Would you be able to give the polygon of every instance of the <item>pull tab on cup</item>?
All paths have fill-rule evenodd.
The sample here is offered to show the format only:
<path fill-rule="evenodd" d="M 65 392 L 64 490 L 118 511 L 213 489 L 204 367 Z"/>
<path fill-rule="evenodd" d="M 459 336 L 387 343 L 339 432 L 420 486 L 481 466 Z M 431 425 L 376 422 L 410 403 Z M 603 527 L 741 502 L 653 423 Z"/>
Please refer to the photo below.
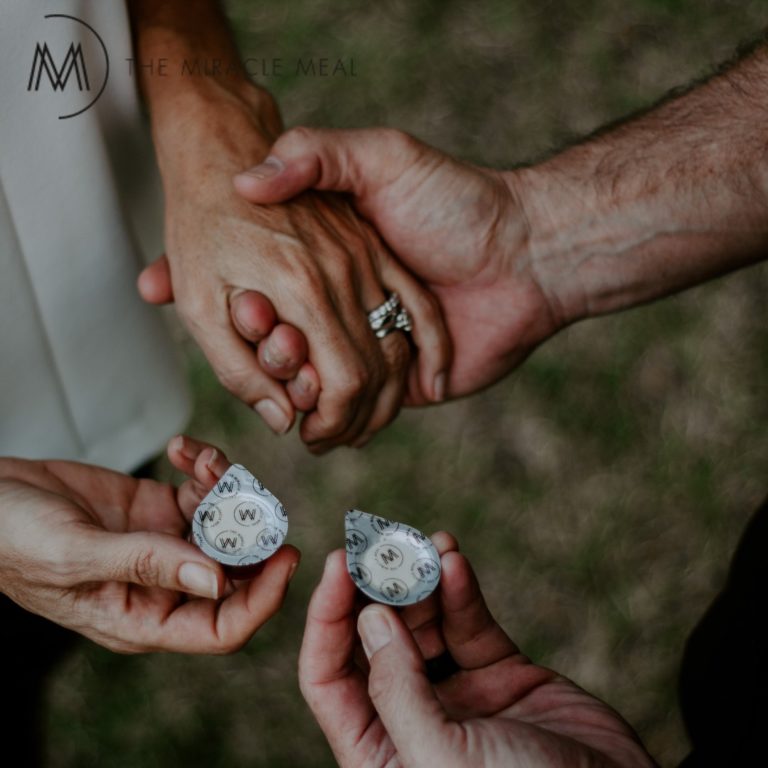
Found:
<path fill-rule="evenodd" d="M 377 602 L 395 606 L 411 605 L 424 599 L 432 593 L 439 582 L 441 570 L 439 554 L 429 538 L 413 527 L 357 510 L 352 509 L 345 514 L 346 553 L 347 569 L 355 585 L 368 597 Z"/>
<path fill-rule="evenodd" d="M 257 566 L 274 554 L 282 545 L 288 531 L 288 517 L 284 506 L 257 478 L 241 465 L 235 464 L 230 467 L 198 506 L 194 514 L 192 524 L 192 539 L 205 554 L 225 566 L 233 578 L 242 578 L 252 576 Z"/>

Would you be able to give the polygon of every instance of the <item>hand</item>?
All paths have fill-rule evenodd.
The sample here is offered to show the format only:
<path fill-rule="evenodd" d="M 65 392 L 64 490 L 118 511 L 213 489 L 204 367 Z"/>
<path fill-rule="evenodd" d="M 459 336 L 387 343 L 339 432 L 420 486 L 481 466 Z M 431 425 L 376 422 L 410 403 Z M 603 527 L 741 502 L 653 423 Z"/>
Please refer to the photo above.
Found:
<path fill-rule="evenodd" d="M 299 663 L 300 688 L 343 768 L 370 766 L 525 766 L 529 768 L 571 768 L 575 766 L 646 767 L 655 765 L 627 724 L 610 708 L 553 671 L 537 666 L 524 657 L 489 613 L 469 563 L 456 549 L 456 543 L 445 533 L 432 537 L 441 552 L 442 572 L 439 593 L 398 613 L 386 606 L 370 605 L 361 611 L 357 624 L 370 667 L 356 663 L 358 645 L 355 629 L 356 589 L 346 571 L 344 552 L 330 554 L 323 577 L 312 598 Z M 448 652 L 459 670 L 436 685 L 429 682 L 424 662 Z"/>
<path fill-rule="evenodd" d="M 537 266 L 527 250 L 529 231 L 516 176 L 460 163 L 406 135 L 392 130 L 331 131 L 303 129 L 289 130 L 273 144 L 268 162 L 273 172 L 268 177 L 257 169 L 236 176 L 236 189 L 246 199 L 259 204 L 281 203 L 308 189 L 351 192 L 356 210 L 372 224 L 400 261 L 424 282 L 440 303 L 453 346 L 453 360 L 446 391 L 451 398 L 474 392 L 495 382 L 523 360 L 540 343 L 562 327 L 557 305 L 537 277 Z M 418 394 L 409 398 L 410 403 L 426 402 Z M 404 299 L 407 309 L 416 310 Z"/>
<path fill-rule="evenodd" d="M 158 651 L 194 653 L 228 653 L 238 649 L 279 609 L 299 559 L 299 552 L 288 545 L 267 561 L 257 578 L 234 587 L 226 581 L 222 568 L 185 539 L 196 506 L 230 464 L 221 452 L 190 439 L 178 437 L 169 443 L 168 454 L 175 466 L 193 477 L 177 489 L 151 480 L 138 480 L 109 470 L 73 462 L 0 459 L 0 507 L 4 519 L 0 539 L 0 584 L 5 593 L 22 607 L 80 633 L 111 650 L 128 653 Z"/>
<path fill-rule="evenodd" d="M 256 291 L 240 291 L 230 299 L 230 322 L 243 339 L 255 347 L 255 353 L 262 371 L 272 378 L 286 382 L 285 389 L 292 404 L 297 410 L 307 412 L 315 409 L 320 391 L 320 381 L 314 366 L 307 361 L 308 348 L 304 335 L 295 327 L 277 321 L 277 313 L 267 297 Z M 168 258 L 163 255 L 145 268 L 139 276 L 138 287 L 141 297 L 149 303 L 160 305 L 172 303 L 174 299 Z"/>
<path fill-rule="evenodd" d="M 385 300 L 385 290 L 396 290 L 411 308 L 418 334 L 414 337 L 419 350 L 419 374 L 410 381 L 422 398 L 433 399 L 435 377 L 448 366 L 449 346 L 436 304 L 425 289 L 392 257 L 368 223 L 362 222 L 341 196 L 307 193 L 281 206 L 254 206 L 237 195 L 231 186 L 233 173 L 265 156 L 272 138 L 260 120 L 261 108 L 244 97 L 220 94 L 217 83 L 203 83 L 204 97 L 196 99 L 194 110 L 185 101 L 186 129 L 192 136 L 158 139 L 158 153 L 166 194 L 166 246 L 178 312 L 227 388 L 258 411 L 277 433 L 290 429 L 294 409 L 282 386 L 261 371 L 251 345 L 244 340 L 230 321 L 230 304 L 241 291 L 257 290 L 271 301 L 281 322 L 300 330 L 308 342 L 308 355 L 321 383 L 316 409 L 303 419 L 300 435 L 316 453 L 339 445 L 363 442 L 394 418 L 399 410 L 408 382 L 410 351 L 405 335 L 397 333 L 378 341 L 366 323 L 367 312 Z M 260 173 L 269 173 L 268 163 Z"/>

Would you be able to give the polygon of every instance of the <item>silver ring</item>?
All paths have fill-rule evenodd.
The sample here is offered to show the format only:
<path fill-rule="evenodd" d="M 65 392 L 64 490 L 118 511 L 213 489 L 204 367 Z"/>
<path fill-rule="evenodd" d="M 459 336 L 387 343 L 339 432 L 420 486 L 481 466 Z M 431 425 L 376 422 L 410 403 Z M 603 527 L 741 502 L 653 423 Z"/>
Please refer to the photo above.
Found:
<path fill-rule="evenodd" d="M 382 304 L 368 313 L 368 322 L 376 337 L 380 339 L 395 331 L 412 332 L 412 320 L 407 310 L 403 307 L 397 294 L 393 292 Z"/>

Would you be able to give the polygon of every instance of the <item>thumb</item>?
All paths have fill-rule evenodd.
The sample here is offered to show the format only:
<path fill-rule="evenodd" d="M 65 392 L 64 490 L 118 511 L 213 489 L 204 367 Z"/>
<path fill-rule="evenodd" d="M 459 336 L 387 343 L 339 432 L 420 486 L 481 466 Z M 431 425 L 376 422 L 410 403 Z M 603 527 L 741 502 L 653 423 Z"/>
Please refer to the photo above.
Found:
<path fill-rule="evenodd" d="M 351 193 L 362 202 L 401 175 L 413 162 L 419 151 L 419 142 L 402 132 L 390 129 L 338 130 L 300 128 L 292 129 L 281 135 L 273 146 L 270 155 L 260 164 L 234 177 L 234 185 L 240 195 L 253 203 L 264 204 L 283 202 L 308 189 L 328 190 Z"/>
<path fill-rule="evenodd" d="M 143 300 L 151 304 L 166 304 L 174 301 L 170 269 L 167 257 L 164 253 L 140 273 L 137 282 L 139 293 Z"/>
<path fill-rule="evenodd" d="M 396 747 L 404 765 L 439 765 L 445 761 L 439 756 L 445 752 L 448 732 L 447 718 L 426 675 L 423 659 L 409 631 L 393 610 L 383 606 L 370 605 L 361 612 L 358 621 L 358 629 L 370 663 L 369 694 L 383 724 Z"/>
<path fill-rule="evenodd" d="M 198 550 L 194 545 L 170 534 L 153 532 L 114 533 L 102 531 L 97 531 L 78 541 L 83 555 L 78 559 L 80 581 L 113 581 L 133 583 L 146 587 L 157 587 L 193 594 L 200 597 L 216 599 L 224 592 L 225 576 L 221 567 Z"/>

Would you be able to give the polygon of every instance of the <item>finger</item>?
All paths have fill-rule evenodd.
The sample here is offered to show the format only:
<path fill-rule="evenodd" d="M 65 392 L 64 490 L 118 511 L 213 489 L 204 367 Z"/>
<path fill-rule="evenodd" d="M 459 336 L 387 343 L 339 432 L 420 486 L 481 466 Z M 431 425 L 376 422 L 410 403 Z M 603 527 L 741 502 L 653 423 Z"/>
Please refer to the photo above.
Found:
<path fill-rule="evenodd" d="M 493 664 L 508 656 L 518 653 L 518 649 L 490 613 L 483 597 L 476 577 L 467 559 L 457 552 L 449 552 L 441 560 L 440 594 L 443 617 L 443 633 L 448 649 L 456 662 L 462 669 L 473 670 Z"/>
<path fill-rule="evenodd" d="M 240 195 L 252 202 L 262 204 L 283 202 L 310 188 L 350 192 L 360 198 L 389 183 L 400 175 L 410 160 L 406 152 L 393 151 L 394 141 L 404 144 L 405 134 L 384 129 L 345 131 L 298 127 L 290 130 L 281 135 L 272 147 L 270 155 L 259 165 L 237 175 L 234 179 L 235 188 Z"/>
<path fill-rule="evenodd" d="M 177 435 L 169 440 L 166 451 L 169 459 L 173 466 L 180 471 L 210 488 L 221 477 L 231 464 L 224 453 L 210 444 L 197 440 L 186 435 Z M 202 457 L 202 462 L 198 467 L 198 462 Z"/>
<path fill-rule="evenodd" d="M 409 312 L 412 322 L 411 336 L 418 352 L 415 362 L 418 373 L 419 394 L 424 401 L 439 402 L 445 399 L 447 378 L 452 358 L 452 346 L 437 299 L 388 254 L 379 256 L 379 272 L 383 283 L 399 295 L 402 305 Z M 413 395 L 410 400 L 417 400 Z"/>
<path fill-rule="evenodd" d="M 282 380 L 292 380 L 297 376 L 301 367 L 307 359 L 308 349 L 306 339 L 299 329 L 287 324 L 278 324 L 260 344 L 258 350 L 258 356 L 262 369 L 268 374 L 274 378 Z"/>
<path fill-rule="evenodd" d="M 243 290 L 234 293 L 230 298 L 230 315 L 233 325 L 244 339 L 252 343 L 258 343 L 270 333 L 277 323 L 277 316 L 272 302 L 264 295 L 256 291 L 247 291 Z"/>
<path fill-rule="evenodd" d="M 314 348 L 310 350 L 310 360 L 319 376 L 320 388 L 315 409 L 303 419 L 299 435 L 313 453 L 322 453 L 334 447 L 351 443 L 362 433 L 374 409 L 384 376 L 384 362 L 379 350 L 372 346 L 373 338 L 368 338 L 369 329 L 359 323 L 365 323 L 364 311 L 360 308 L 354 319 L 347 317 L 340 320 L 333 309 L 333 314 L 323 316 L 329 327 L 317 334 Z"/>
<path fill-rule="evenodd" d="M 286 390 L 294 407 L 299 411 L 308 412 L 312 410 L 316 407 L 320 389 L 320 382 L 319 377 L 312 363 L 306 362 L 301 367 L 296 377 L 286 384 Z"/>
<path fill-rule="evenodd" d="M 424 662 L 417 646 L 405 625 L 390 607 L 371 604 L 360 613 L 358 627 L 365 652 L 370 662 L 369 683 L 369 695 L 404 765 L 431 765 L 444 763 L 445 743 L 451 737 L 446 716 L 426 675 Z"/>
<path fill-rule="evenodd" d="M 149 628 L 143 642 L 158 649 L 187 653 L 202 653 L 225 654 L 239 650 L 263 624 L 277 612 L 282 604 L 290 581 L 300 561 L 300 552 L 287 544 L 265 562 L 263 570 L 252 580 L 243 583 L 231 594 L 219 603 L 209 600 L 191 600 L 175 608 L 160 625 Z"/>
<path fill-rule="evenodd" d="M 186 436 L 178 436 L 169 441 L 168 454 L 173 466 L 191 476 L 176 491 L 176 502 L 187 523 L 191 524 L 196 509 L 218 480 L 232 464 L 220 450 L 196 441 Z"/>
<path fill-rule="evenodd" d="M 339 367 L 330 356 L 312 360 L 320 376 L 321 388 L 316 411 L 308 414 L 301 424 L 300 434 L 312 453 L 320 454 L 340 445 L 354 445 L 365 435 L 366 440 L 397 415 L 402 401 L 410 351 L 402 334 L 392 334 L 384 339 L 377 339 L 367 321 L 368 311 L 363 307 L 375 307 L 384 302 L 385 296 L 370 262 L 367 258 L 358 264 L 361 296 L 355 306 L 348 308 L 344 318 L 344 323 L 358 351 L 357 360 L 360 368 L 349 370 Z M 346 428 L 340 430 L 331 426 L 342 423 L 342 413 L 346 421 Z"/>
<path fill-rule="evenodd" d="M 337 550 L 328 554 L 320 583 L 315 590 L 308 606 L 305 632 L 299 659 L 299 676 L 302 686 L 324 685 L 337 679 L 345 670 L 352 655 L 355 639 L 354 611 L 356 588 L 347 571 L 344 550 Z"/>
<path fill-rule="evenodd" d="M 149 303 L 158 305 L 172 303 L 174 299 L 169 263 L 165 254 L 163 254 L 140 273 L 137 283 L 139 293 L 143 300 Z"/>
<path fill-rule="evenodd" d="M 237 332 L 227 319 L 226 328 L 208 324 L 203 329 L 197 321 L 187 318 L 192 327 L 192 332 L 223 386 L 242 401 L 253 407 L 275 434 L 284 434 L 290 430 L 295 416 L 295 412 L 283 385 L 276 381 L 261 369 L 254 349 Z"/>
<path fill-rule="evenodd" d="M 404 397 L 407 380 L 407 368 L 410 357 L 410 347 L 402 333 L 394 333 L 381 340 L 381 348 L 387 363 L 390 374 L 388 380 L 382 388 L 377 399 L 375 407 L 361 436 L 354 441 L 353 447 L 361 448 L 365 445 L 382 429 L 394 420 L 399 413 Z"/>
<path fill-rule="evenodd" d="M 308 608 L 306 625 L 299 660 L 299 683 L 303 695 L 336 754 L 343 755 L 355 747 L 373 718 L 374 710 L 369 699 L 365 677 L 353 662 L 356 643 L 355 620 L 355 605 L 356 589 L 346 570 L 345 552 L 339 549 L 328 556 L 322 578 L 312 597 Z"/>
<path fill-rule="evenodd" d="M 67 577 L 71 587 L 81 583 L 118 581 L 135 584 L 145 587 L 158 587 L 215 599 L 222 595 L 225 579 L 221 566 L 205 556 L 198 548 L 179 538 L 165 533 L 147 532 L 113 533 L 95 529 L 85 532 L 81 531 L 71 546 L 71 561 L 78 564 Z"/>
<path fill-rule="evenodd" d="M 442 613 L 440 603 L 439 591 L 435 590 L 428 598 L 417 603 L 403 608 L 400 614 L 401 618 L 409 629 L 420 650 L 424 659 L 428 660 L 438 657 L 446 651 L 446 647 L 442 632 Z M 458 551 L 458 542 L 451 534 L 443 531 L 438 531 L 430 537 L 437 551 L 441 558 L 448 552 Z"/>

